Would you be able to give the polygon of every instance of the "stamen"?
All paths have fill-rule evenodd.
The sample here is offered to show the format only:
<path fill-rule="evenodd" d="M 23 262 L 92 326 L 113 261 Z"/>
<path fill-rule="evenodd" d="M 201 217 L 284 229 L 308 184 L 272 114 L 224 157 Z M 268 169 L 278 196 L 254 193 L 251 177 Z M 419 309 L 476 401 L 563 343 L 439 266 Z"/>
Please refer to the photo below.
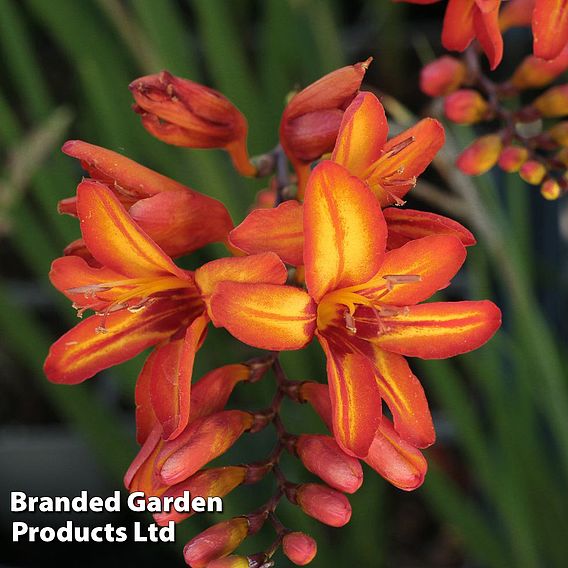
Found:
<path fill-rule="evenodd" d="M 390 158 L 398 154 L 403 150 L 406 148 L 415 141 L 415 137 L 414 136 L 410 136 L 402 141 L 398 144 L 392 148 L 386 158 Z"/>
<path fill-rule="evenodd" d="M 106 327 L 102 326 L 99 326 L 95 328 L 95 333 L 98 334 L 104 334 L 108 333 L 108 329 Z"/>
<path fill-rule="evenodd" d="M 355 334 L 357 333 L 357 327 L 356 329 L 355 319 L 351 313 L 350 314 L 349 310 L 345 310 L 344 314 L 345 324 L 347 329 L 351 332 Z"/>
<path fill-rule="evenodd" d="M 396 285 L 417 282 L 421 282 L 421 275 L 408 274 L 406 275 L 384 275 L 383 277 L 387 282 L 387 288 L 390 292 Z"/>

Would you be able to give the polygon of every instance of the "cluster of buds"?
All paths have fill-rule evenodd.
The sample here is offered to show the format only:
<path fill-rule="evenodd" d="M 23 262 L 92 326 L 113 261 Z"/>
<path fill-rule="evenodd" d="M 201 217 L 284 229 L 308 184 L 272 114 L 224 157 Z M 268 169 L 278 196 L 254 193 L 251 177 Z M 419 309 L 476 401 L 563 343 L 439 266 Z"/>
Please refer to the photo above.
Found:
<path fill-rule="evenodd" d="M 568 5 L 559 6 L 559 21 L 549 22 L 548 33 L 544 34 L 544 18 L 556 13 L 551 9 L 545 11 L 545 2 L 537 2 L 533 11 L 531 1 L 513 0 L 497 16 L 498 29 L 505 30 L 513 26 L 528 25 L 532 20 L 536 54 L 525 56 L 508 80 L 497 82 L 483 72 L 475 46 L 469 47 L 462 58 L 443 56 L 422 68 L 420 83 L 422 91 L 430 97 L 443 97 L 443 109 L 448 120 L 461 125 L 477 125 L 485 132 L 462 152 L 457 161 L 458 168 L 467 175 L 479 175 L 497 166 L 507 173 L 517 173 L 527 183 L 539 187 L 543 198 L 555 200 L 568 191 L 568 178 L 566 171 L 568 164 L 568 123 L 559 120 L 568 115 L 568 84 L 550 86 L 568 67 L 568 30 L 564 30 L 564 23 L 568 21 Z M 550 44 L 553 39 L 557 44 L 553 50 Z"/>
<path fill-rule="evenodd" d="M 432 213 L 404 208 L 404 199 L 445 141 L 441 123 L 428 117 L 390 140 L 384 108 L 375 95 L 359 90 L 370 59 L 328 74 L 290 99 L 283 113 L 278 147 L 250 160 L 246 150 L 247 121 L 227 99 L 215 91 L 165 72 L 135 80 L 130 86 L 145 128 L 163 142 L 193 148 L 219 148 L 228 151 L 239 174 L 270 178 L 249 215 L 236 227 L 221 203 L 111 151 L 79 141 L 66 142 L 62 151 L 79 160 L 90 177 L 80 182 L 76 196 L 60 201 L 59 211 L 78 217 L 82 235 L 53 264 L 49 278 L 83 316 L 84 311 L 94 312 L 53 344 L 44 366 L 50 381 L 75 385 L 152 347 L 137 381 L 135 394 L 137 440 L 141 447 L 124 478 L 127 490 L 166 502 L 189 493 L 193 498 L 225 497 L 240 486 L 255 484 L 271 475 L 275 491 L 250 513 L 217 523 L 185 544 L 184 559 L 193 568 L 268 568 L 279 548 L 295 565 L 309 564 L 318 548 L 311 536 L 283 526 L 277 508 L 284 498 L 311 517 L 331 527 L 343 527 L 351 518 L 348 497 L 363 485 L 363 462 L 399 489 L 412 491 L 423 483 L 428 466 L 422 451 L 436 440 L 425 392 L 404 357 L 445 358 L 476 349 L 488 340 L 500 326 L 500 312 L 492 302 L 423 302 L 448 284 L 466 258 L 466 247 L 476 244 L 473 235 L 457 221 Z M 224 328 L 245 345 L 265 350 L 266 355 L 241 363 L 223 365 L 193 382 L 193 367 L 210 325 Z M 278 351 L 301 349 L 317 339 L 327 360 L 327 383 L 289 380 L 279 361 Z M 275 431 L 275 445 L 264 461 L 208 466 L 244 438 L 254 446 L 254 434 L 269 427 Z M 228 407 L 235 387 L 260 381 L 270 370 L 277 381 L 273 398 L 267 409 L 237 409 Z M 283 400 L 311 405 L 328 429 L 329 435 L 288 431 L 280 413 Z M 194 270 L 181 269 L 173 260 L 212 242 L 224 243 L 230 256 L 205 263 Z M 276 536 L 270 548 L 244 556 L 236 550 L 244 540 L 270 524 Z M 301 484 L 288 479 L 280 460 L 285 453 L 295 456 L 316 479 Z M 153 516 L 157 524 L 179 523 L 198 511 L 163 510 Z M 393 417 L 382 415 L 384 403 Z"/>

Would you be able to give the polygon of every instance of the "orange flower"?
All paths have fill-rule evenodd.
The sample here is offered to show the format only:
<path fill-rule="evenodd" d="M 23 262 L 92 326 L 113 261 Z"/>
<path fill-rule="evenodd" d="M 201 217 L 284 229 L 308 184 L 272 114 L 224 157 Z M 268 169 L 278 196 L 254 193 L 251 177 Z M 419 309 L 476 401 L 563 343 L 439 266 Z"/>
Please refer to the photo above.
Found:
<path fill-rule="evenodd" d="M 499 25 L 499 8 L 502 0 L 448 0 L 442 31 L 442 45 L 449 50 L 462 52 L 469 46 L 473 39 L 477 39 L 488 59 L 492 70 L 498 66 L 503 56 L 503 42 Z M 431 4 L 440 0 L 396 0 L 417 4 Z"/>
<path fill-rule="evenodd" d="M 165 70 L 160 73 L 141 77 L 132 82 L 129 87 L 136 102 L 134 109 L 141 116 L 143 126 L 155 137 L 169 144 L 192 148 L 224 148 L 230 155 L 236 169 L 243 175 L 251 176 L 256 174 L 256 168 L 250 163 L 246 145 L 248 126 L 245 117 L 227 98 L 215 90 L 183 78 L 175 77 Z"/>
<path fill-rule="evenodd" d="M 190 253 L 212 242 L 224 242 L 233 226 L 229 213 L 223 204 L 217 200 L 199 193 L 120 154 L 92 144 L 77 140 L 70 140 L 63 145 L 62 152 L 79 160 L 91 178 L 108 186 L 115 194 L 141 229 L 170 256 L 175 257 Z M 61 200 L 58 205 L 59 212 L 77 216 L 77 197 Z M 76 240 L 72 254 L 77 255 L 78 242 Z M 83 251 L 85 243 L 80 243 Z"/>
<path fill-rule="evenodd" d="M 54 260 L 50 276 L 52 283 L 72 301 L 80 314 L 89 308 L 96 313 L 83 321 L 53 344 L 45 363 L 45 373 L 52 382 L 71 384 L 82 382 L 102 370 L 131 358 L 152 345 L 160 346 L 151 361 L 156 370 L 150 376 L 159 406 L 154 406 L 157 418 L 164 425 L 164 438 L 173 439 L 185 428 L 189 417 L 192 366 L 196 351 L 202 343 L 209 318 L 208 311 L 209 297 L 219 279 L 246 280 L 282 284 L 286 279 L 286 268 L 274 253 L 240 258 L 225 258 L 208 263 L 194 272 L 180 269 L 136 224 L 110 189 L 97 181 L 87 180 L 80 184 L 77 191 L 77 212 L 85 245 L 100 268 L 93 267 L 76 255 Z"/>
<path fill-rule="evenodd" d="M 317 336 L 327 356 L 334 434 L 342 449 L 356 456 L 365 457 L 381 423 L 381 405 L 383 399 L 392 411 L 396 433 L 415 447 L 426 447 L 434 442 L 434 431 L 423 389 L 403 357 L 445 358 L 475 349 L 489 339 L 500 325 L 500 311 L 490 302 L 431 303 L 416 305 L 447 285 L 465 259 L 465 249 L 456 237 L 447 235 L 432 236 L 415 240 L 385 254 L 387 230 L 379 202 L 369 187 L 338 164 L 326 160 L 316 167 L 309 179 L 303 211 L 304 261 L 307 292 L 290 286 L 226 282 L 218 283 L 210 301 L 214 325 L 224 326 L 241 341 L 260 348 L 274 350 L 300 349 Z"/>
<path fill-rule="evenodd" d="M 568 43 L 568 0 L 535 0 L 534 5 L 534 10 L 532 14 L 532 27 L 534 39 L 534 46 L 533 50 L 535 56 L 542 59 L 551 60 L 559 56 L 562 51 Z"/>

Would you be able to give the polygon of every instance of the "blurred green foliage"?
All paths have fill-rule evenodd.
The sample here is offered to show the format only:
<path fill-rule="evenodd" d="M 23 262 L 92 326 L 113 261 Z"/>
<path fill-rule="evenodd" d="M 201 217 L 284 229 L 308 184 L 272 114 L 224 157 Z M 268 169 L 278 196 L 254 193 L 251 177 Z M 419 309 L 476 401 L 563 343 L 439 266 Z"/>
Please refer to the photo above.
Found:
<path fill-rule="evenodd" d="M 236 177 L 224 153 L 213 151 L 188 151 L 166 146 L 147 135 L 130 109 L 129 81 L 165 67 L 173 73 L 212 85 L 228 96 L 249 118 L 251 152 L 263 152 L 276 145 L 278 121 L 287 92 L 363 55 L 375 55 L 381 91 L 395 90 L 406 80 L 415 91 L 417 76 L 406 77 L 404 39 L 410 32 L 407 7 L 379 0 L 360 1 L 354 8 L 336 0 L 185 0 L 83 0 L 0 0 L 0 56 L 5 66 L 0 87 L 0 140 L 3 163 L 0 220 L 9 272 L 31 280 L 51 304 L 62 329 L 73 323 L 73 313 L 66 301 L 50 288 L 47 278 L 50 263 L 78 233 L 76 221 L 56 215 L 56 201 L 72 194 L 81 174 L 77 164 L 56 151 L 64 138 L 77 137 L 115 150 L 225 202 L 238 223 L 262 183 Z M 568 526 L 568 395 L 565 353 L 539 307 L 534 286 L 538 264 L 532 247 L 528 189 L 510 181 L 503 201 L 493 178 L 487 174 L 476 183 L 474 204 L 498 232 L 481 232 L 479 245 L 470 253 L 466 270 L 468 299 L 493 298 L 503 307 L 507 324 L 497 337 L 480 351 L 456 360 L 420 363 L 417 367 L 452 436 L 431 451 L 428 479 L 419 493 L 441 524 L 481 567 L 565 566 Z M 34 307 L 16 299 L 9 276 L 0 281 L 0 327 L 2 351 L 19 361 L 71 429 L 80 430 L 117 484 L 135 452 L 131 431 L 95 391 L 85 385 L 68 388 L 50 385 L 42 375 L 41 362 L 58 331 L 51 318 L 40 317 Z M 314 566 L 393 566 L 391 541 L 393 537 L 392 514 L 406 498 L 368 470 L 364 487 L 352 500 L 355 516 L 345 529 L 330 532 L 286 505 L 282 520 L 317 537 L 320 549 Z M 198 357 L 197 373 L 250 356 L 250 352 L 215 331 Z M 283 356 L 291 378 L 323 378 L 323 360 L 316 348 Z M 257 507 L 254 493 L 245 489 L 226 500 L 232 512 L 247 512 Z M 113 373 L 130 399 L 140 360 Z M 270 383 L 238 395 L 259 407 L 272 388 Z M 358 36 L 343 22 L 354 10 L 365 23 L 363 37 Z M 287 413 L 294 428 L 316 423 L 312 415 Z M 211 247 L 188 260 L 193 267 L 208 259 L 215 249 Z M 201 518 L 187 522 L 193 534 L 208 521 Z M 462 148 L 467 137 L 463 129 L 456 132 Z M 271 441 L 259 439 L 258 444 L 268 451 Z M 461 458 L 457 467 L 448 462 L 456 454 Z"/>

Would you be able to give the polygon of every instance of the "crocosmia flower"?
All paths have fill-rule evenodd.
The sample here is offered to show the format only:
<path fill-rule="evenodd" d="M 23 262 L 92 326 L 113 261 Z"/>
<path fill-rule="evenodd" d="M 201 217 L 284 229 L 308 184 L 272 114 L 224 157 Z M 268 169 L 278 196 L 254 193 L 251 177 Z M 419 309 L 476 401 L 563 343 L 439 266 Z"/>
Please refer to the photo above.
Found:
<path fill-rule="evenodd" d="M 156 415 L 163 425 L 165 439 L 175 438 L 187 424 L 189 416 L 192 367 L 196 351 L 202 343 L 209 319 L 208 311 L 209 297 L 219 279 L 250 279 L 261 282 L 284 283 L 287 275 L 284 265 L 274 253 L 238 258 L 219 259 L 206 264 L 194 272 L 181 269 L 139 228 L 110 189 L 97 181 L 87 180 L 78 186 L 76 207 L 86 248 L 100 267 L 92 267 L 80 256 L 68 256 L 54 260 L 50 276 L 52 283 L 72 301 L 80 316 L 87 309 L 95 312 L 53 344 L 44 366 L 47 377 L 53 382 L 71 384 L 82 382 L 102 370 L 129 359 L 149 347 L 158 345 L 160 365 L 155 365 L 154 380 L 158 382 L 155 388 L 160 393 Z"/>
<path fill-rule="evenodd" d="M 211 297 L 211 308 L 214 324 L 226 327 L 238 339 L 253 346 L 273 350 L 300 349 L 316 336 L 327 356 L 327 371 L 332 408 L 334 434 L 341 447 L 351 455 L 366 457 L 381 422 L 381 408 L 383 400 L 393 414 L 395 431 L 414 447 L 423 448 L 433 443 L 435 435 L 424 391 L 403 357 L 446 358 L 475 349 L 488 340 L 500 326 L 500 311 L 490 301 L 418 304 L 446 286 L 465 260 L 465 249 L 459 239 L 449 234 L 416 239 L 386 254 L 387 231 L 380 202 L 369 186 L 336 162 L 324 161 L 315 168 L 308 182 L 303 210 L 304 262 L 307 291 L 283 285 L 220 282 Z"/>

